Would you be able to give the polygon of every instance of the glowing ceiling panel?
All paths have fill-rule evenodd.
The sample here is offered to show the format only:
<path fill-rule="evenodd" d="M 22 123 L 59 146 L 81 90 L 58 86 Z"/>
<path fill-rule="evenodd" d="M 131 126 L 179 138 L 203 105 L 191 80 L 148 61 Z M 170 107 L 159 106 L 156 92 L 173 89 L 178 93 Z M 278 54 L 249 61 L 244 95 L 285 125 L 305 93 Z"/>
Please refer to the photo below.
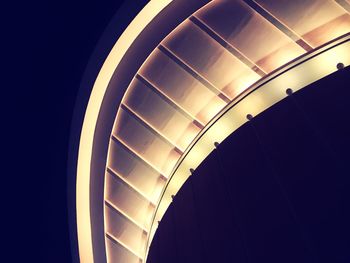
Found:
<path fill-rule="evenodd" d="M 334 1 L 326 0 L 304 1 L 305 0 L 287 1 L 257 0 L 256 2 L 288 26 L 292 30 L 301 36 L 301 38 L 314 47 L 318 46 L 327 42 L 331 39 L 333 39 L 350 31 L 350 15 L 340 6 Z"/>
<path fill-rule="evenodd" d="M 209 4 L 197 12 L 195 16 L 219 35 L 232 46 L 254 63 L 265 72 L 270 72 L 273 70 L 305 52 L 303 48 L 268 21 L 255 10 L 243 1 L 214 1 Z"/>
<path fill-rule="evenodd" d="M 162 198 L 169 200 L 169 196 L 162 196 L 162 192 L 186 152 L 192 161 L 202 161 L 211 148 L 204 148 L 196 153 L 189 148 L 196 137 L 217 114 L 256 82 L 299 56 L 304 55 L 323 44 L 350 31 L 350 15 L 337 1 L 313 0 L 304 1 L 242 0 L 214 0 L 197 11 L 171 32 L 149 56 L 130 83 L 118 110 L 110 138 L 104 188 L 105 207 L 104 211 L 106 252 L 108 262 L 144 262 L 147 249 L 147 241 L 151 240 L 155 230 L 151 229 L 152 221 L 157 209 L 164 212 L 167 206 L 158 207 Z M 213 137 L 227 134 L 232 129 L 231 124 L 224 125 L 213 133 Z M 171 181 L 177 187 L 181 187 L 184 177 L 177 182 Z M 251 108 L 258 107 L 262 101 L 257 101 Z"/>
<path fill-rule="evenodd" d="M 163 188 L 182 154 L 205 125 L 231 101 L 263 76 L 299 56 L 306 53 L 308 48 L 300 44 L 300 40 L 316 47 L 349 31 L 348 14 L 334 2 L 328 1 L 256 1 L 260 8 L 254 9 L 254 5 L 249 1 L 212 1 L 180 25 L 160 43 L 159 47 L 153 51 L 130 84 L 117 115 L 112 135 L 108 159 L 109 168 L 116 173 L 106 172 L 105 197 L 109 205 L 105 212 L 107 233 L 134 254 L 144 255 L 146 247 L 145 241 L 148 234 L 150 221 Z M 288 29 L 278 27 L 280 21 Z M 273 19 L 267 19 L 270 14 Z M 289 29 L 292 33 L 288 35 Z"/>

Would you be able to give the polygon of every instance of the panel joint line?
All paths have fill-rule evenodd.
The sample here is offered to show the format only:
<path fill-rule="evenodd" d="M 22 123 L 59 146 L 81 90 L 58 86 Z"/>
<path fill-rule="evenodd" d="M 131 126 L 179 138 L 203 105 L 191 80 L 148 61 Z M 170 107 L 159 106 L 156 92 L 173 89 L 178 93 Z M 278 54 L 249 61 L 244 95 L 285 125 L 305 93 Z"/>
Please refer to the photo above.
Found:
<path fill-rule="evenodd" d="M 160 97 L 165 101 L 171 106 L 179 112 L 188 119 L 192 121 L 198 128 L 202 129 L 204 126 L 204 124 L 202 123 L 184 109 L 174 101 L 166 95 L 156 87 L 148 80 L 146 78 L 139 74 L 136 74 L 135 78 L 146 86 Z"/>
<path fill-rule="evenodd" d="M 212 84 L 206 79 L 197 72 L 183 61 L 170 50 L 164 46 L 160 45 L 159 44 L 158 49 L 171 59 L 184 70 L 206 87 L 227 103 L 230 103 L 230 98 L 219 89 Z"/>
<path fill-rule="evenodd" d="M 220 36 L 218 34 L 202 21 L 196 17 L 192 16 L 188 19 L 218 43 L 229 52 L 239 60 L 253 70 L 262 77 L 266 75 L 266 72 L 265 72 L 258 66 L 246 57 L 239 51 L 235 48 L 233 46 Z"/>
<path fill-rule="evenodd" d="M 335 2 L 349 13 L 350 13 L 350 3 L 345 0 L 335 0 Z"/>
<path fill-rule="evenodd" d="M 274 26 L 287 36 L 306 51 L 308 52 L 314 49 L 297 34 L 294 32 L 280 21 L 273 15 L 256 2 L 252 0 L 243 0 L 247 5 L 253 9 L 272 24 Z"/>

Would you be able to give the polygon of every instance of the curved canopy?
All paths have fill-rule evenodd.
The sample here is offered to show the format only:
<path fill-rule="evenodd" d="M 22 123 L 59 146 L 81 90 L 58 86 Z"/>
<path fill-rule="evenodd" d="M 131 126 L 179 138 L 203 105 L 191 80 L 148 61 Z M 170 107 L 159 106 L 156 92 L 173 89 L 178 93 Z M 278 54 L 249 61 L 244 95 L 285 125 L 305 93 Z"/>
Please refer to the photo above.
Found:
<path fill-rule="evenodd" d="M 348 5 L 342 1 L 312 0 L 308 1 L 238 0 L 218 0 L 210 2 L 192 14 L 163 39 L 143 63 L 128 86 L 118 109 L 110 136 L 104 183 L 104 220 L 106 255 L 108 262 L 143 262 L 152 237 L 150 233 L 156 210 L 161 201 L 162 193 L 180 161 L 189 151 L 194 140 L 212 119 L 256 82 L 269 76 L 288 63 L 349 32 L 350 26 L 350 16 L 346 9 Z M 92 106 L 95 94 L 92 93 L 88 108 Z M 107 86 L 112 76 L 108 76 L 104 81 Z M 158 10 L 160 12 L 168 3 L 164 3 Z M 80 247 L 83 243 L 83 236 L 79 237 Z M 155 1 L 151 1 L 148 7 L 155 6 Z M 80 165 L 90 165 L 81 161 Z M 81 200 L 88 204 L 88 200 Z"/>

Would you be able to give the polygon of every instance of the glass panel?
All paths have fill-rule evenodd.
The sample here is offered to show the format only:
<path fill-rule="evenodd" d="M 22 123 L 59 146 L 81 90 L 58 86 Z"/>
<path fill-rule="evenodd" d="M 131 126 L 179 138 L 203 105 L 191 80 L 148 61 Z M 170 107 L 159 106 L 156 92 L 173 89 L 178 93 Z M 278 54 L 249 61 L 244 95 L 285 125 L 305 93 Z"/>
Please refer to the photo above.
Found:
<path fill-rule="evenodd" d="M 133 251 L 139 255 L 142 255 L 144 252 L 147 236 L 145 232 L 121 214 L 107 206 L 105 206 L 106 225 L 106 229 L 107 233 L 114 237 L 130 248 Z"/>
<path fill-rule="evenodd" d="M 191 75 L 160 51 L 156 50 L 147 62 L 147 66 L 142 67 L 139 73 L 143 76 L 184 109 L 201 122 L 205 124 L 218 112 L 227 104 L 210 90 L 202 84 Z"/>
<path fill-rule="evenodd" d="M 284 0 L 279 1 L 271 0 L 257 0 L 257 2 L 298 34 L 311 45 L 315 47 L 327 42 L 350 31 L 350 15 L 341 7 L 334 2 L 336 1 L 324 0 L 292 0 L 294 1 Z"/>
<path fill-rule="evenodd" d="M 133 185 L 152 201 L 155 202 L 158 200 L 161 191 L 164 185 L 165 181 L 160 174 L 153 169 L 136 156 L 134 155 L 124 147 L 120 144 L 117 143 L 112 140 L 110 144 L 108 166 L 110 168 L 120 176 L 124 178 Z"/>
<path fill-rule="evenodd" d="M 106 244 L 107 258 L 107 262 L 111 263 L 118 262 L 139 263 L 141 262 L 139 258 L 130 252 L 119 244 L 115 242 L 110 240 L 109 238 L 106 238 Z"/>
<path fill-rule="evenodd" d="M 149 88 L 137 79 L 134 79 L 128 89 L 127 93 L 123 102 L 133 111 L 140 116 L 160 133 L 162 134 L 171 141 L 179 148 L 184 151 L 185 149 L 190 143 L 200 130 L 196 125 L 194 125 L 190 119 L 186 117 L 173 106 L 168 103 L 164 100 L 154 91 Z"/>
<path fill-rule="evenodd" d="M 188 20 L 181 25 L 165 40 L 161 42 L 177 56 L 224 93 L 231 99 L 235 97 L 239 93 L 248 87 L 261 77 L 233 55 L 192 22 Z"/>
<path fill-rule="evenodd" d="M 246 4 L 241 1 L 214 1 L 194 14 L 224 39 L 267 73 L 286 63 L 305 52 L 302 48 Z"/>
<path fill-rule="evenodd" d="M 106 174 L 105 195 L 106 200 L 110 202 L 129 217 L 131 218 L 141 226 L 145 227 L 149 225 L 154 209 L 153 205 L 129 186 L 121 180 L 107 172 Z"/>
<path fill-rule="evenodd" d="M 113 133 L 116 137 L 124 143 L 140 156 L 146 160 L 165 175 L 168 176 L 174 166 L 180 155 L 171 144 L 167 142 L 153 131 L 146 124 L 141 122 L 121 108 L 120 108 L 118 113 L 117 122 L 115 126 L 116 127 Z"/>

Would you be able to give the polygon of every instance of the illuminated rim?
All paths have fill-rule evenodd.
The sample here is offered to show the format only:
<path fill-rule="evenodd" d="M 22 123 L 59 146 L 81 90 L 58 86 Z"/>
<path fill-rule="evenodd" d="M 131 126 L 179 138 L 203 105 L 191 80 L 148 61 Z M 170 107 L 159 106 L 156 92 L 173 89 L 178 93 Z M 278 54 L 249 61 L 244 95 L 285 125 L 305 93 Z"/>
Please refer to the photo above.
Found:
<path fill-rule="evenodd" d="M 156 208 L 152 218 L 151 227 L 147 231 L 147 241 L 145 255 L 139 256 L 141 262 L 147 258 L 148 251 L 158 224 L 172 200 L 171 196 L 176 194 L 190 174 L 190 169 L 195 169 L 214 148 L 214 142 L 220 143 L 230 134 L 247 121 L 247 114 L 255 116 L 287 96 L 286 89 L 298 90 L 337 70 L 336 64 L 340 62 L 346 66 L 350 64 L 350 53 L 349 34 L 302 56 L 264 77 L 225 106 L 200 132 L 182 154 L 173 169 L 162 191 L 160 200 L 155 204 Z M 165 8 L 173 1 L 170 0 L 161 0 L 149 2 L 136 17 L 117 41 L 103 65 L 94 84 L 84 118 L 79 145 L 77 168 L 76 195 L 77 226 L 80 262 L 94 262 L 90 203 L 91 197 L 91 170 L 91 166 L 95 133 L 100 111 L 106 91 L 115 70 L 128 50 L 146 26 Z M 288 88 L 284 84 L 288 82 Z"/>
<path fill-rule="evenodd" d="M 190 176 L 192 169 L 196 169 L 200 164 L 215 148 L 216 143 L 220 143 L 241 126 L 248 121 L 248 115 L 256 116 L 283 99 L 288 96 L 287 91 L 289 88 L 293 92 L 297 91 L 322 78 L 336 71 L 339 63 L 342 63 L 345 67 L 350 65 L 350 35 L 348 34 L 320 48 L 297 59 L 285 66 L 260 80 L 229 104 L 214 118 L 205 127 L 197 136 L 178 161 L 162 193 L 161 199 L 157 207 L 156 212 L 153 218 L 151 229 L 147 244 L 146 259 L 153 238 L 160 221 L 172 201 L 172 197 L 179 191 L 181 187 Z"/>
<path fill-rule="evenodd" d="M 140 33 L 154 18 L 161 11 L 172 1 L 170 0 L 160 0 L 156 1 L 151 1 L 146 5 L 125 30 L 112 49 L 102 67 L 94 84 L 87 107 L 84 119 L 79 145 L 78 161 L 77 168 L 76 194 L 77 226 L 80 261 L 86 263 L 93 262 L 93 253 L 90 216 L 90 166 L 93 147 L 94 134 L 100 108 L 107 88 L 114 71 L 126 52 Z"/>

